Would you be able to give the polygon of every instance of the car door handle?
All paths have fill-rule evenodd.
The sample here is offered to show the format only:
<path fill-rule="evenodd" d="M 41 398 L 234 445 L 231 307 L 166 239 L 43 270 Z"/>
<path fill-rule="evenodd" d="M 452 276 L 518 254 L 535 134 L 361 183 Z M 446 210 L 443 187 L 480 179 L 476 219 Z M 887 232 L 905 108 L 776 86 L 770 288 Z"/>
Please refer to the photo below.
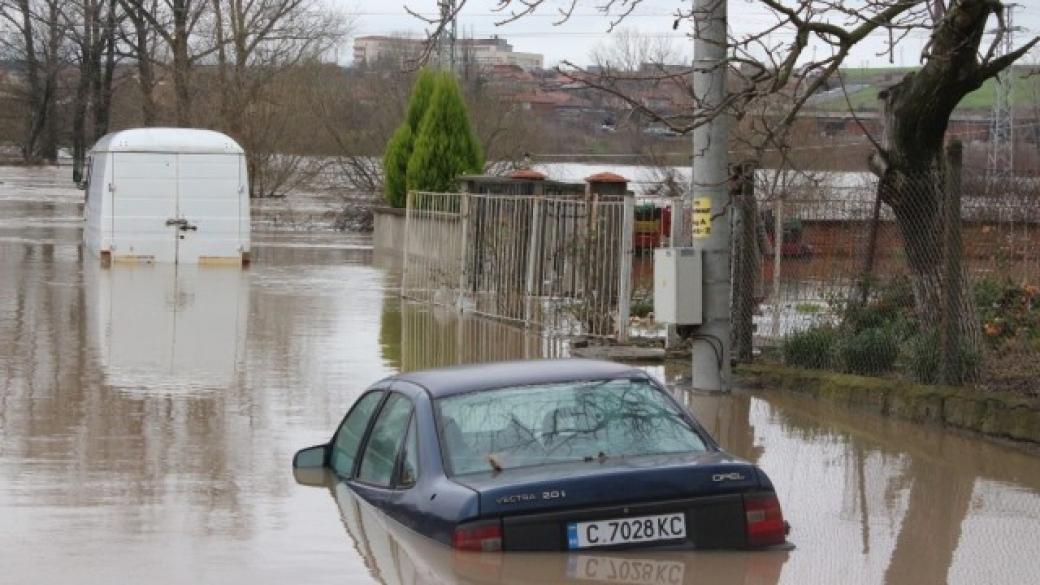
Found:
<path fill-rule="evenodd" d="M 188 225 L 187 219 L 178 219 L 172 218 L 166 220 L 165 225 L 168 226 L 180 226 L 182 227 Z"/>
<path fill-rule="evenodd" d="M 197 226 L 192 224 L 190 224 L 185 221 L 186 222 L 182 224 L 178 227 L 182 231 L 197 231 Z"/>

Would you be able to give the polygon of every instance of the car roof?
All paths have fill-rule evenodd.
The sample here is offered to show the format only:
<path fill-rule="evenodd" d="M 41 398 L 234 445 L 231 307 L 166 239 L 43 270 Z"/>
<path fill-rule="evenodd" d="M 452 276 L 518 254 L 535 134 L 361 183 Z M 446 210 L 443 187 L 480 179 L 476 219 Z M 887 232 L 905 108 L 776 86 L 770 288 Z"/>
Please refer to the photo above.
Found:
<path fill-rule="evenodd" d="M 390 379 L 406 381 L 423 387 L 435 398 L 476 391 L 514 386 L 537 385 L 583 380 L 592 380 L 622 378 L 635 376 L 649 379 L 645 372 L 632 366 L 610 362 L 584 359 L 543 359 L 476 364 L 404 373 L 395 376 Z"/>

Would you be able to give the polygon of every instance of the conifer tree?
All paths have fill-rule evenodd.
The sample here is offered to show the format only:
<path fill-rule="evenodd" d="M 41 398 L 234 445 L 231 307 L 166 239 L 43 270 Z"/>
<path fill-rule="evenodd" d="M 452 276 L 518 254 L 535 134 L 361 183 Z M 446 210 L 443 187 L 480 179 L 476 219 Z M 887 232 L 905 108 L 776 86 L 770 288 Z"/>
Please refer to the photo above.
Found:
<path fill-rule="evenodd" d="M 415 137 L 419 126 L 430 103 L 434 90 L 436 75 L 426 69 L 421 69 L 411 92 L 405 119 L 395 131 L 386 146 L 383 162 L 384 176 L 384 193 L 387 203 L 392 207 L 402 208 L 406 205 L 408 163 L 411 157 Z"/>
<path fill-rule="evenodd" d="M 413 137 L 413 149 L 407 168 L 407 187 L 412 190 L 445 192 L 455 189 L 457 177 L 462 174 L 482 172 L 484 163 L 483 152 L 471 128 L 466 107 L 454 75 L 450 73 L 442 73 L 437 76 L 433 95 L 418 130 Z"/>

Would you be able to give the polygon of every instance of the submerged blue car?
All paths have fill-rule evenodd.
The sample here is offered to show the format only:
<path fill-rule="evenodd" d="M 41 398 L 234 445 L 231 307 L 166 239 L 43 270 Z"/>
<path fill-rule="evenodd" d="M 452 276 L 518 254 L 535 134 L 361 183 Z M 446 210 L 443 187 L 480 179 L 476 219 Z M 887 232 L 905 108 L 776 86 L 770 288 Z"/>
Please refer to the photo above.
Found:
<path fill-rule="evenodd" d="M 712 549 L 768 547 L 785 543 L 788 530 L 772 482 L 758 467 L 723 452 L 691 415 L 647 373 L 629 366 L 587 360 L 542 360 L 477 365 L 400 374 L 375 383 L 352 406 L 329 443 L 299 450 L 292 463 L 297 470 L 327 467 L 360 496 L 406 526 L 463 551 L 531 551 L 647 547 Z"/>

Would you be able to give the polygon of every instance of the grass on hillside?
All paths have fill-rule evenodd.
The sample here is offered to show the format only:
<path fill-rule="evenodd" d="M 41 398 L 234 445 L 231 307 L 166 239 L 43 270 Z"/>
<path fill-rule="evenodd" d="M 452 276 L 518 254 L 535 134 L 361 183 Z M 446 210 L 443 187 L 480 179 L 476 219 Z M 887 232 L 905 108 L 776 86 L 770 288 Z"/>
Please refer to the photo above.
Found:
<path fill-rule="evenodd" d="M 866 88 L 849 95 L 849 99 L 856 110 L 875 110 L 879 107 L 877 101 L 878 85 L 887 85 L 897 82 L 906 73 L 915 68 L 867 68 L 843 70 L 842 74 L 845 84 L 872 83 L 874 87 Z M 1028 77 L 1023 76 L 1024 71 L 1016 71 L 1013 76 L 1012 99 L 1015 104 L 1025 104 L 1040 101 L 1040 76 Z M 962 110 L 991 110 L 994 104 L 996 95 L 996 83 L 994 79 L 990 79 L 978 90 L 967 95 L 957 107 Z M 821 109 L 836 111 L 847 109 L 846 99 L 842 96 L 818 105 Z"/>

